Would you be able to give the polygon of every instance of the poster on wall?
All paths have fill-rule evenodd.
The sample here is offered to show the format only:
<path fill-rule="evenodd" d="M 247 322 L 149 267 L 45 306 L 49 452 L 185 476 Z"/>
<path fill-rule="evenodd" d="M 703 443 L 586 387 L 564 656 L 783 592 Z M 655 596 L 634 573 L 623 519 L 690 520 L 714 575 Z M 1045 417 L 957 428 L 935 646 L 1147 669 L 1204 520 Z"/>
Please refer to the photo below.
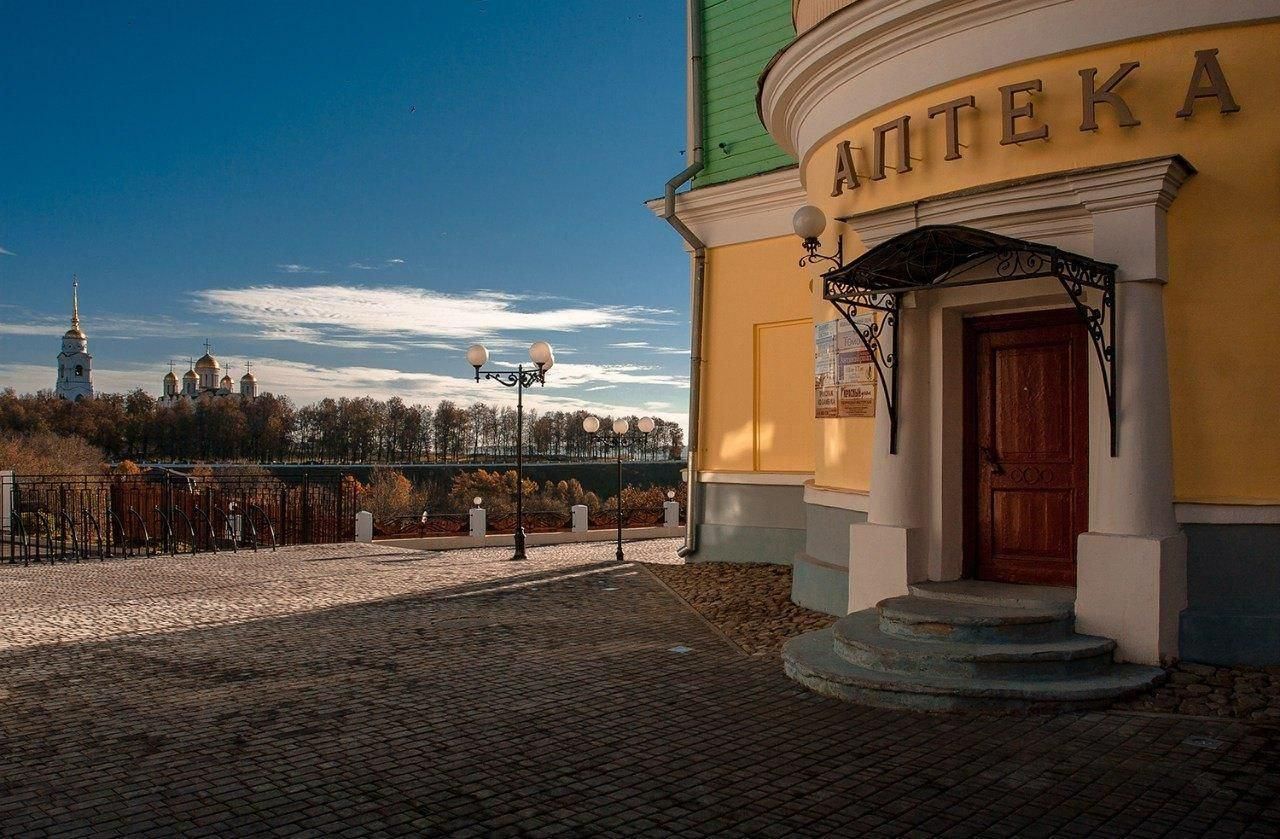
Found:
<path fill-rule="evenodd" d="M 874 417 L 875 411 L 877 376 L 870 355 L 851 325 L 844 318 L 815 324 L 815 401 L 817 418 L 858 417 Z M 873 323 L 873 314 L 866 314 L 855 319 L 860 325 L 869 326 Z"/>
<path fill-rule="evenodd" d="M 838 413 L 837 356 L 836 352 L 837 330 L 837 321 L 815 323 L 815 417 L 820 418 L 836 418 Z"/>

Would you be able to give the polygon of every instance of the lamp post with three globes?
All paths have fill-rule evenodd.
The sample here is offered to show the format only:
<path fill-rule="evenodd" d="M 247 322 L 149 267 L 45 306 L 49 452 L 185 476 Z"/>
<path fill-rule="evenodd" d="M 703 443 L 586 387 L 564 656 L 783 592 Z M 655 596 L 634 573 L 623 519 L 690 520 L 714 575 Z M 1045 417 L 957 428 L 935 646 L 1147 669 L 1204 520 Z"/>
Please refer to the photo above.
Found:
<path fill-rule="evenodd" d="M 612 438 L 595 436 L 601 431 L 601 420 L 594 416 L 587 416 L 582 423 L 583 429 L 590 435 L 593 442 L 598 442 L 605 448 L 612 444 L 615 454 L 617 466 L 617 537 L 616 558 L 620 563 L 624 558 L 622 545 L 623 517 L 622 494 L 623 487 L 622 466 L 622 450 L 639 447 L 656 426 L 655 420 L 650 417 L 640 418 L 637 422 L 637 429 L 643 436 L 627 436 L 631 426 L 626 419 L 618 419 L 613 422 L 611 430 Z"/>

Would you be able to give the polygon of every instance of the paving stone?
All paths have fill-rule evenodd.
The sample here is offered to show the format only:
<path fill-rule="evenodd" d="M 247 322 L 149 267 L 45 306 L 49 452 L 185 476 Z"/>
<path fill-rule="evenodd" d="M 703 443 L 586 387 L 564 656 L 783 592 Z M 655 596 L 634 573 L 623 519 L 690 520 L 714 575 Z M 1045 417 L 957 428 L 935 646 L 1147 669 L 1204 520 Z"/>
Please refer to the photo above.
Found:
<path fill-rule="evenodd" d="M 747 569 L 748 594 L 721 591 L 719 612 L 736 620 L 735 648 L 652 576 L 682 574 L 670 541 L 628 545 L 628 557 L 647 563 L 618 565 L 607 544 L 534 548 L 525 563 L 508 562 L 502 548 L 434 554 L 355 545 L 0 570 L 0 694 L 6 695 L 1 733 L 0 836 L 55 835 L 93 826 L 92 835 L 674 835 L 897 836 L 928 829 L 951 835 L 1127 835 L 1155 825 L 1159 833 L 1252 830 L 1259 836 L 1280 833 L 1278 729 L 1257 724 L 1111 712 L 1039 717 L 950 717 L 861 708 L 817 697 L 785 678 L 775 657 L 778 638 L 801 624 L 786 617 L 784 574 Z M 1257 673 L 1240 672 L 1232 683 L 1258 686 L 1229 699 L 1265 694 Z M 752 597 L 763 598 L 762 618 L 748 609 Z M 720 586 L 733 586 L 732 575 L 717 571 Z"/>

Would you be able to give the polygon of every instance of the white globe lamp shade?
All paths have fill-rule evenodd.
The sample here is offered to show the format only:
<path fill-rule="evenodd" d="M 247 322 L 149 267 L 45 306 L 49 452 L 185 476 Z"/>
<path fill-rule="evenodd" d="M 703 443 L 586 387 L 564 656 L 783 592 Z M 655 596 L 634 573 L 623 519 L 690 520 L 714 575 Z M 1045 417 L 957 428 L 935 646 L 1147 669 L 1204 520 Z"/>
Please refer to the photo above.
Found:
<path fill-rule="evenodd" d="M 656 421 L 651 417 L 644 417 L 638 420 L 637 425 L 638 428 L 642 433 L 647 434 L 651 433 L 656 427 Z"/>
<path fill-rule="evenodd" d="M 599 431 L 601 425 L 600 418 L 593 416 L 588 416 L 583 419 L 582 425 L 585 432 L 593 434 Z"/>
<path fill-rule="evenodd" d="M 550 369 L 554 366 L 555 362 L 555 358 L 553 353 L 548 359 L 542 366 L 541 368 L 544 372 Z"/>
<path fill-rule="evenodd" d="M 553 353 L 551 345 L 545 341 L 536 341 L 530 347 L 529 354 L 532 361 L 537 364 L 547 368 L 553 361 Z"/>
<path fill-rule="evenodd" d="M 805 205 L 798 209 L 793 216 L 793 228 L 795 233 L 803 239 L 816 239 L 825 231 L 827 224 L 826 216 L 821 209 L 812 205 Z"/>
<path fill-rule="evenodd" d="M 472 344 L 467 351 L 467 360 L 473 367 L 478 368 L 486 364 L 489 358 L 489 352 L 482 344 Z"/>
<path fill-rule="evenodd" d="M 611 426 L 615 434 L 622 435 L 627 433 L 630 427 L 628 421 L 624 419 L 616 419 Z"/>
<path fill-rule="evenodd" d="M 472 499 L 474 507 L 479 507 L 482 503 L 482 498 L 479 496 L 477 496 Z"/>

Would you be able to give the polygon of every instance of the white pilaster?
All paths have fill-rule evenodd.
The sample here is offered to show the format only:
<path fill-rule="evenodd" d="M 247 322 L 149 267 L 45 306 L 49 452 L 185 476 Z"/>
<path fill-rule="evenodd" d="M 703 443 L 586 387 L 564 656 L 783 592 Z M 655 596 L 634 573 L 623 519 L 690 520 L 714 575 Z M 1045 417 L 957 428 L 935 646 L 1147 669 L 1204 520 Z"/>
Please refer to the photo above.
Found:
<path fill-rule="evenodd" d="M 1118 451 L 1112 458 L 1105 410 L 1091 410 L 1090 529 L 1078 542 L 1076 614 L 1080 631 L 1116 638 L 1118 659 L 1153 664 L 1177 659 L 1179 615 L 1186 606 L 1186 537 L 1178 530 L 1173 503 L 1173 462 L 1167 345 L 1162 294 L 1168 275 L 1166 210 L 1191 168 L 1177 159 L 1153 167 L 1139 183 L 1097 185 L 1080 190 L 1094 221 L 1094 258 L 1118 264 L 1116 311 L 1117 427 Z M 1100 375 L 1094 371 L 1091 400 L 1096 407 L 1102 397 Z"/>
<path fill-rule="evenodd" d="M 897 406 L 897 454 L 890 454 L 890 418 L 883 390 L 878 390 L 872 458 L 871 485 L 867 523 L 850 525 L 849 604 L 850 612 L 872 607 L 883 598 L 906 594 L 908 584 L 928 578 L 928 550 L 930 447 L 929 326 L 927 312 L 916 308 L 908 298 L 899 313 L 899 356 L 895 374 L 902 377 Z"/>

